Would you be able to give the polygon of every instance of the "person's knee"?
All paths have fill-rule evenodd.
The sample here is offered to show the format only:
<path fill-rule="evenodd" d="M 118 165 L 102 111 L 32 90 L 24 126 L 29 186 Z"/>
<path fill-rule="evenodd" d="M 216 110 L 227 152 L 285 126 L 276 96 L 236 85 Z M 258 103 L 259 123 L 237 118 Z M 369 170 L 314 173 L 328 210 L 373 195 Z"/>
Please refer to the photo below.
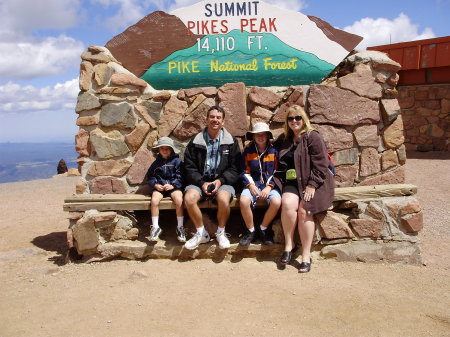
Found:
<path fill-rule="evenodd" d="M 249 207 L 251 203 L 251 199 L 246 196 L 241 196 L 239 201 L 240 205 L 241 208 L 245 207 Z"/>
<path fill-rule="evenodd" d="M 274 206 L 272 207 L 280 208 L 281 204 L 281 199 L 279 198 L 274 198 L 270 200 L 270 205 Z"/>
<path fill-rule="evenodd" d="M 199 197 L 198 193 L 194 190 L 188 190 L 185 195 L 184 198 L 184 202 L 187 207 L 189 207 L 197 203 L 199 199 Z"/>
<path fill-rule="evenodd" d="M 224 207 L 228 207 L 230 203 L 230 200 L 231 196 L 229 192 L 225 191 L 219 191 L 216 196 L 216 200 L 218 205 Z"/>

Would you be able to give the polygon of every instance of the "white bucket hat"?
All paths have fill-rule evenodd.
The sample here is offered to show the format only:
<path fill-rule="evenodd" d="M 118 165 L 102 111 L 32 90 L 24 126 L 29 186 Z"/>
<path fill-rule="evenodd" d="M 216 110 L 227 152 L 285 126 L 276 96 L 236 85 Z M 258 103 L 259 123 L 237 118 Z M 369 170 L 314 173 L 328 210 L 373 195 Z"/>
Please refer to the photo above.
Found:
<path fill-rule="evenodd" d="M 180 151 L 176 148 L 172 139 L 168 137 L 162 137 L 160 138 L 159 138 L 156 145 L 152 147 L 153 150 L 157 150 L 159 147 L 163 146 L 167 146 L 172 148 L 174 152 L 174 153 L 178 154 Z"/>
<path fill-rule="evenodd" d="M 268 124 L 267 124 L 263 122 L 258 122 L 253 125 L 253 130 L 247 132 L 246 137 L 249 140 L 253 140 L 253 134 L 265 132 L 269 134 L 269 139 L 273 139 L 273 135 L 269 128 Z"/>

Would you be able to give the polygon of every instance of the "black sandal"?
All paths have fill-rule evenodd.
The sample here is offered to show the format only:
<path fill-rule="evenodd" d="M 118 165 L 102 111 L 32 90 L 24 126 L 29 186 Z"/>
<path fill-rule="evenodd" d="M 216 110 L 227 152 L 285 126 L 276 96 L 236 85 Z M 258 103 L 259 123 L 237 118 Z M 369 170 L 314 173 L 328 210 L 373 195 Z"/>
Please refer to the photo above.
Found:
<path fill-rule="evenodd" d="M 305 273 L 310 272 L 311 268 L 312 260 L 312 258 L 309 263 L 307 262 L 303 262 L 300 264 L 298 272 L 301 273 Z"/>
<path fill-rule="evenodd" d="M 290 251 L 284 251 L 280 259 L 280 263 L 283 265 L 289 264 L 291 261 L 292 256 L 292 252 Z"/>

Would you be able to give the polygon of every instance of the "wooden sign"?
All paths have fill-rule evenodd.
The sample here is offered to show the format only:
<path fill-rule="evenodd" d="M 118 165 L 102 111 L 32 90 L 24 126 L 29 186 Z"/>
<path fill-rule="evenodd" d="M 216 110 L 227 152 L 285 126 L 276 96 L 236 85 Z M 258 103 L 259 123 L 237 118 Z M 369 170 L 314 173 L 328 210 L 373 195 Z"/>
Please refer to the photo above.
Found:
<path fill-rule="evenodd" d="M 335 68 L 363 38 L 339 30 L 318 18 L 287 10 L 259 1 L 242 1 L 230 2 L 211 0 L 198 2 L 192 6 L 175 10 L 170 15 L 160 11 L 152 13 L 107 43 L 106 46 L 117 59 L 129 70 L 146 81 L 156 89 L 175 89 L 208 86 L 219 86 L 231 82 L 243 82 L 248 86 L 283 86 L 319 83 Z"/>

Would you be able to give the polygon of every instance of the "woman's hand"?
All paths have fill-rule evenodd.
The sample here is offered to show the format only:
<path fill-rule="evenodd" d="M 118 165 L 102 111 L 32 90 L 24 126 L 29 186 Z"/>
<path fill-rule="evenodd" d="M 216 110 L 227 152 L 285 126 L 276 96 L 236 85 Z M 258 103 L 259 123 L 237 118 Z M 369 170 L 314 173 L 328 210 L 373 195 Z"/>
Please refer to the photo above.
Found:
<path fill-rule="evenodd" d="M 313 199 L 315 192 L 315 187 L 311 186 L 312 185 L 307 185 L 307 186 L 303 192 L 303 198 L 305 201 L 309 201 Z"/>

